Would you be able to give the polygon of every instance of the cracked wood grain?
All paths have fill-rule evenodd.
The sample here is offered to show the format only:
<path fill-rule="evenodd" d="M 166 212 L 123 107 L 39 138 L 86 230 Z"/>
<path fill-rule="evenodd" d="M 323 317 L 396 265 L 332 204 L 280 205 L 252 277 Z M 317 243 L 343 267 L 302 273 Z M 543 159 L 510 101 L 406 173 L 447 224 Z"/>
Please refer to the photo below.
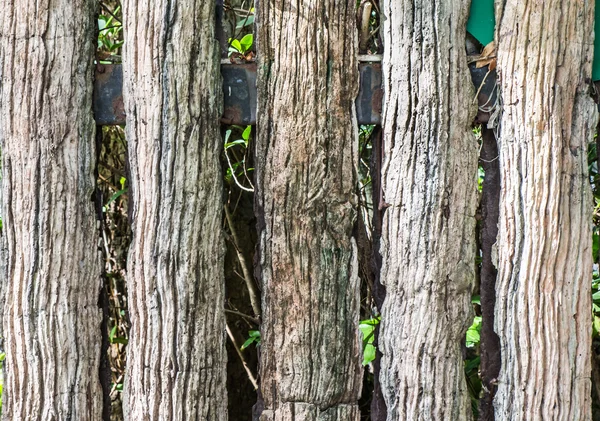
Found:
<path fill-rule="evenodd" d="M 125 33 L 124 64 L 124 96 L 127 119 L 127 134 L 131 176 L 132 219 L 133 237 L 128 260 L 128 284 L 131 324 L 124 402 L 126 419 L 155 421 L 200 420 L 220 421 L 227 419 L 224 294 L 222 215 L 222 177 L 219 158 L 221 148 L 220 121 L 222 102 L 221 79 L 219 69 L 219 47 L 215 37 L 215 2 L 195 0 L 125 1 L 123 5 Z"/>
<path fill-rule="evenodd" d="M 477 145 L 470 128 L 476 111 L 472 106 L 474 91 L 470 81 L 465 52 L 465 27 L 469 6 L 469 0 L 385 0 L 383 4 L 385 49 L 382 63 L 384 90 L 382 190 L 381 202 L 385 208 L 379 251 L 381 258 L 380 282 L 386 289 L 380 328 L 379 346 L 382 353 L 380 375 L 381 389 L 387 408 L 386 420 L 469 420 L 472 415 L 464 374 L 461 348 L 467 328 L 472 321 L 471 294 L 474 279 Z"/>
<path fill-rule="evenodd" d="M 358 135 L 354 104 L 358 89 L 358 67 L 356 52 L 355 2 L 350 0 L 304 0 L 298 3 L 287 0 L 263 0 L 258 5 L 258 132 L 256 150 L 257 185 L 256 204 L 259 221 L 258 274 L 263 286 L 263 315 L 260 369 L 263 412 L 259 415 L 261 421 L 324 420 L 358 420 L 360 415 L 357 403 L 361 386 L 361 347 L 358 330 L 359 308 L 359 283 L 356 244 L 352 232 L 357 215 L 356 178 Z"/>
<path fill-rule="evenodd" d="M 101 311 L 98 306 L 101 283 L 101 267 L 96 216 L 93 200 L 96 158 L 95 125 L 92 113 L 92 85 L 96 3 L 91 0 L 4 0 L 0 9 L 0 141 L 2 156 L 2 220 L 3 224 L 0 280 L 3 306 L 2 319 L 3 348 L 6 353 L 2 416 L 9 420 L 68 420 L 97 421 L 102 419 L 102 391 L 99 380 Z"/>
<path fill-rule="evenodd" d="M 497 2 L 498 67 L 503 105 L 499 142 L 501 181 L 498 251 L 498 278 L 496 288 L 495 329 L 499 336 L 501 349 L 501 370 L 494 404 L 496 419 L 591 420 L 590 352 L 591 348 L 590 286 L 592 266 L 591 221 L 592 199 L 588 177 L 587 148 L 594 135 L 597 111 L 589 95 L 589 88 L 593 50 L 594 2 L 553 0 L 545 2 L 507 0 Z"/>

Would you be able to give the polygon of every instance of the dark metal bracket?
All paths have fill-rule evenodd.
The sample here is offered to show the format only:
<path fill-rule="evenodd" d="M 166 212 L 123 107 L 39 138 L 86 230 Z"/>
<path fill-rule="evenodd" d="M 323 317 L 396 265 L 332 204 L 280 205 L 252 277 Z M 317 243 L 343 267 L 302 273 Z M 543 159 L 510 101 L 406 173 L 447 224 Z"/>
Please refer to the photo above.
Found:
<path fill-rule="evenodd" d="M 228 63 L 222 63 L 221 70 L 223 79 L 224 109 L 222 120 L 223 124 L 252 125 L 256 124 L 256 108 L 257 100 L 256 77 L 257 68 L 255 63 L 234 64 Z M 125 113 L 122 92 L 123 77 L 121 65 L 110 65 L 100 64 L 96 67 L 93 104 L 95 119 L 98 125 L 116 125 L 125 124 Z M 359 124 L 381 124 L 383 92 L 380 56 L 360 56 L 365 58 L 359 63 L 360 81 L 359 93 L 356 101 L 357 120 Z M 472 79 L 476 89 L 483 83 L 478 96 L 478 100 L 480 108 L 476 122 L 486 122 L 489 118 L 489 114 L 483 111 L 496 101 L 496 71 L 488 72 L 487 67 L 476 69 L 474 65 L 470 67 Z"/>

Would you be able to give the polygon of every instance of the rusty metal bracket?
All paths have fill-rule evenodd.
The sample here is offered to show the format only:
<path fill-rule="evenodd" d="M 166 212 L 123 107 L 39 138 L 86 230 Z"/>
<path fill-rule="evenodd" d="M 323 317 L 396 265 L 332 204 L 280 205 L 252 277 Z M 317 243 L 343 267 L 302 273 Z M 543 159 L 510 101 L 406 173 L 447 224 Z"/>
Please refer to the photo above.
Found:
<path fill-rule="evenodd" d="M 221 64 L 221 70 L 223 81 L 224 107 L 222 120 L 223 124 L 254 125 L 256 122 L 256 109 L 257 99 L 256 74 L 257 70 L 256 63 L 248 63 L 244 64 Z"/>
<path fill-rule="evenodd" d="M 125 113 L 122 92 L 123 75 L 121 65 L 117 65 L 97 64 L 95 72 L 95 79 L 93 101 L 93 105 L 94 115 L 97 125 L 116 125 L 125 124 Z"/>
<path fill-rule="evenodd" d="M 221 66 L 221 71 L 223 78 L 224 110 L 222 120 L 223 124 L 252 125 L 256 124 L 256 109 L 257 99 L 256 76 L 257 71 L 256 63 L 232 64 L 224 62 Z M 121 65 L 110 65 L 100 64 L 96 66 L 93 104 L 95 118 L 98 125 L 116 125 L 125 124 L 125 112 L 123 104 L 122 88 L 123 78 Z M 381 65 L 377 56 L 367 62 L 363 61 L 359 63 L 360 85 L 356 105 L 358 124 L 381 124 L 382 104 L 383 97 Z M 496 74 L 493 70 L 485 79 L 484 87 L 480 90 L 478 100 L 480 106 L 488 104 L 495 99 L 495 86 Z M 473 82 L 478 88 L 488 68 L 477 69 L 470 66 Z M 479 110 L 477 122 L 485 122 L 489 118 L 489 114 Z"/>

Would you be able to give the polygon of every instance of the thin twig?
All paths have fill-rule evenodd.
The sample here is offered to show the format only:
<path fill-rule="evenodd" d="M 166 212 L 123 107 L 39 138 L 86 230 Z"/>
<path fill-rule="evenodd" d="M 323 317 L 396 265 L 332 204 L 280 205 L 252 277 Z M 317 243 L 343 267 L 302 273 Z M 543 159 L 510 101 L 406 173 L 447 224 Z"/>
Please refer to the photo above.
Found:
<path fill-rule="evenodd" d="M 259 319 L 240 312 L 233 310 L 228 309 L 224 309 L 225 312 L 228 313 L 237 315 L 246 319 L 258 325 L 260 324 L 260 323 Z"/>
<path fill-rule="evenodd" d="M 481 83 L 474 98 L 473 103 L 474 104 L 476 104 L 478 100 L 478 97 L 483 87 L 488 76 L 491 72 L 492 71 L 488 69 L 488 70 Z"/>
<path fill-rule="evenodd" d="M 226 324 L 226 331 L 235 349 L 250 380 L 256 390 L 258 390 L 258 385 L 257 381 L 249 367 L 238 345 L 235 340 L 231 331 L 227 323 Z"/>
<path fill-rule="evenodd" d="M 238 259 L 240 263 L 249 294 L 252 308 L 256 317 L 260 318 L 261 314 L 260 301 L 260 297 L 257 290 L 247 262 L 239 246 L 239 239 L 237 235 L 230 211 L 226 204 L 224 207 L 226 218 Z"/>
<path fill-rule="evenodd" d="M 224 153 L 226 158 L 230 169 L 231 169 L 231 173 L 233 178 L 235 182 L 242 190 L 250 192 L 254 192 L 254 188 L 248 188 L 242 185 L 237 178 L 235 174 L 235 170 L 232 165 L 230 160 L 226 149 L 225 148 Z"/>
<path fill-rule="evenodd" d="M 116 17 L 114 13 L 104 4 L 102 3 L 100 3 L 100 5 L 104 10 L 108 12 L 111 17 L 120 23 L 122 23 L 120 19 Z"/>
<path fill-rule="evenodd" d="M 115 392 L 117 387 L 119 383 L 123 378 L 123 374 L 122 372 L 114 383 L 109 394 L 109 396 L 112 396 L 114 392 Z"/>

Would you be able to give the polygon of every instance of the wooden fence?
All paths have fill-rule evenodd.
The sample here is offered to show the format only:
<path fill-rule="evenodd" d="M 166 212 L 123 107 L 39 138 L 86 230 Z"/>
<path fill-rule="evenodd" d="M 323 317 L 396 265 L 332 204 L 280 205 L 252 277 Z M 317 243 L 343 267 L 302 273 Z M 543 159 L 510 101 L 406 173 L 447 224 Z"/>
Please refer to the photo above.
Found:
<path fill-rule="evenodd" d="M 95 189 L 95 126 L 127 124 L 132 241 L 128 262 L 129 308 L 132 324 L 125 397 L 126 414 L 132 421 L 227 420 L 227 407 L 222 216 L 221 124 L 256 125 L 254 195 L 258 236 L 253 279 L 245 280 L 257 290 L 251 318 L 261 322 L 260 391 L 253 418 L 262 421 L 359 421 L 362 374 L 358 326 L 361 270 L 369 275 L 380 315 L 372 420 L 468 420 L 473 415 L 465 380 L 461 346 L 472 314 L 471 289 L 474 283 L 478 195 L 475 177 L 479 160 L 487 175 L 482 194 L 482 305 L 485 325 L 482 329 L 482 413 L 501 419 L 590 419 L 590 325 L 591 210 L 587 154 L 599 114 L 591 98 L 593 2 L 503 2 L 497 53 L 484 57 L 489 66 L 468 65 L 463 47 L 470 1 L 382 1 L 382 31 L 388 44 L 382 57 L 358 57 L 354 1 L 315 0 L 298 7 L 282 0 L 260 1 L 256 28 L 260 51 L 256 63 L 220 63 L 214 2 L 124 0 L 125 66 L 93 64 L 93 44 L 80 42 L 96 34 L 93 1 L 55 3 L 48 1 L 9 2 L 0 14 L 0 74 L 3 193 L 2 271 L 3 333 L 6 356 L 5 416 L 14 419 L 95 421 L 108 418 L 106 368 L 101 360 L 108 340 L 98 334 L 103 317 L 98 298 L 102 274 L 96 226 L 103 212 L 89 200 Z M 373 150 L 373 216 L 372 243 L 358 241 L 358 124 L 379 126 Z M 481 147 L 472 137 L 472 123 L 484 123 Z"/>

